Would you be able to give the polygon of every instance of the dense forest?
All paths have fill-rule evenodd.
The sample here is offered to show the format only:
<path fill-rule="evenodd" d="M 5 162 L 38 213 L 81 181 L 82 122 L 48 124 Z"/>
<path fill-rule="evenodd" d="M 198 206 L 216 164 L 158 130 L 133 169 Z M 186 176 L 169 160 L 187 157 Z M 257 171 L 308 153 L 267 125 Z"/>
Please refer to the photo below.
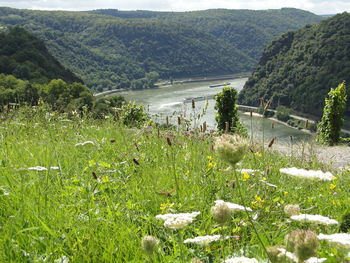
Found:
<path fill-rule="evenodd" d="M 49 50 L 65 67 L 70 69 L 81 78 L 93 90 L 101 91 L 105 89 L 120 88 L 142 88 L 151 86 L 159 75 L 162 79 L 235 73 L 253 70 L 261 53 L 263 46 L 274 37 L 288 30 L 299 28 L 304 25 L 318 21 L 322 18 L 311 13 L 295 9 L 288 9 L 259 11 L 237 10 L 213 10 L 177 13 L 155 12 L 145 11 L 123 12 L 115 10 L 99 10 L 91 12 L 36 11 L 7 8 L 0 8 L 0 27 L 19 25 L 29 30 L 44 41 Z"/>
<path fill-rule="evenodd" d="M 11 107 L 28 106 L 35 106 L 44 103 L 52 110 L 60 112 L 64 112 L 80 114 L 89 114 L 96 118 L 102 118 L 116 107 L 121 107 L 125 101 L 122 96 L 112 96 L 108 98 L 98 98 L 94 97 L 90 89 L 83 84 L 82 81 L 71 72 L 63 67 L 47 50 L 44 43 L 23 28 L 15 27 L 9 30 L 3 30 L 0 35 L 0 112 L 5 111 Z M 155 78 L 150 72 L 148 78 Z"/>
<path fill-rule="evenodd" d="M 35 83 L 46 83 L 52 79 L 59 78 L 69 82 L 83 82 L 70 71 L 64 68 L 48 51 L 45 46 L 44 42 L 40 40 L 22 28 L 15 27 L 8 31 L 0 32 L 0 73 L 9 74 L 13 75 L 18 78 L 28 80 Z"/>
<path fill-rule="evenodd" d="M 273 98 L 272 106 L 282 105 L 290 107 L 297 111 L 318 116 L 322 115 L 322 110 L 324 106 L 324 98 L 331 88 L 336 88 L 343 80 L 350 81 L 350 14 L 342 13 L 313 25 L 309 25 L 300 30 L 286 33 L 272 42 L 265 50 L 256 71 L 250 77 L 239 96 L 240 103 L 251 105 L 259 105 L 259 98 L 269 99 Z M 350 100 L 348 100 L 347 115 L 350 115 Z M 348 89 L 348 98 L 350 93 Z"/>

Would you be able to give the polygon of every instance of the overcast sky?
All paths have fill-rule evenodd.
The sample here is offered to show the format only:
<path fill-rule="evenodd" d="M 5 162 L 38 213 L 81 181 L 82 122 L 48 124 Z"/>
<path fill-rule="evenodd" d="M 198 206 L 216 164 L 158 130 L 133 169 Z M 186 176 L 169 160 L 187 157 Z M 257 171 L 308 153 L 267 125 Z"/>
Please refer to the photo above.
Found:
<path fill-rule="evenodd" d="M 100 1 L 94 0 L 4 0 L 6 1 L 0 0 L 0 6 L 4 6 L 18 8 L 39 9 L 44 10 L 89 10 L 96 9 L 113 8 L 121 10 L 147 10 L 170 11 L 180 11 L 201 10 L 213 8 L 242 9 L 275 9 L 283 7 L 292 7 L 307 10 L 317 14 L 333 14 L 346 11 L 350 12 L 350 0 L 104 0 Z"/>

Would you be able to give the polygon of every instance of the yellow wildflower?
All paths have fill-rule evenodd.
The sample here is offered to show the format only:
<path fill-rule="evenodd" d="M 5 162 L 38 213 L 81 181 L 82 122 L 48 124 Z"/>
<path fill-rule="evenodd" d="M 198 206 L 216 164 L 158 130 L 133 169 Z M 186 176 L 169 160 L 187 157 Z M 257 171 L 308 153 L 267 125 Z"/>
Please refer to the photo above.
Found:
<path fill-rule="evenodd" d="M 243 181 L 246 181 L 250 179 L 250 175 L 246 172 L 243 172 Z"/>
<path fill-rule="evenodd" d="M 335 190 L 336 186 L 335 184 L 331 183 L 329 187 L 329 188 L 331 191 Z"/>
<path fill-rule="evenodd" d="M 163 211 L 173 207 L 174 205 L 174 203 L 170 203 L 169 199 L 167 199 L 167 202 L 160 205 L 160 210 L 161 210 Z"/>

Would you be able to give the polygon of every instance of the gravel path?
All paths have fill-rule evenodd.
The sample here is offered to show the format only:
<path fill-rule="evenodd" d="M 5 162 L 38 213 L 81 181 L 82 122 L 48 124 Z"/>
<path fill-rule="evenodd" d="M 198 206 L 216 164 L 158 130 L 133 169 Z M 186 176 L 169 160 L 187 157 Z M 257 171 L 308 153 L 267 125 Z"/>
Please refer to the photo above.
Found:
<path fill-rule="evenodd" d="M 334 146 L 332 147 L 322 146 L 311 143 L 300 144 L 291 146 L 292 145 L 277 143 L 272 146 L 272 149 L 289 156 L 293 155 L 295 157 L 303 158 L 306 160 L 310 160 L 316 158 L 323 163 L 329 165 L 333 168 L 338 170 L 339 169 L 350 168 L 350 146 Z"/>

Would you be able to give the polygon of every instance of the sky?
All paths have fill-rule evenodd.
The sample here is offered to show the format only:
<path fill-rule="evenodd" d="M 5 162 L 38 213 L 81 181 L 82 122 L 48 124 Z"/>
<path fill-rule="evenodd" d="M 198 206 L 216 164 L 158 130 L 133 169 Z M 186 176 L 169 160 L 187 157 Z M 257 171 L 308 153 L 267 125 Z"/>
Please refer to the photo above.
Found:
<path fill-rule="evenodd" d="M 73 10 L 71 11 L 86 10 L 101 9 L 110 8 L 122 10 L 145 10 L 168 11 L 185 11 L 202 10 L 214 8 L 241 9 L 278 9 L 284 7 L 292 7 L 310 11 L 316 14 L 333 14 L 340 13 L 345 11 L 350 12 L 350 0 L 105 0 L 101 1 L 93 0 L 0 0 L 0 6 L 4 6 L 16 8 L 47 10 Z"/>

